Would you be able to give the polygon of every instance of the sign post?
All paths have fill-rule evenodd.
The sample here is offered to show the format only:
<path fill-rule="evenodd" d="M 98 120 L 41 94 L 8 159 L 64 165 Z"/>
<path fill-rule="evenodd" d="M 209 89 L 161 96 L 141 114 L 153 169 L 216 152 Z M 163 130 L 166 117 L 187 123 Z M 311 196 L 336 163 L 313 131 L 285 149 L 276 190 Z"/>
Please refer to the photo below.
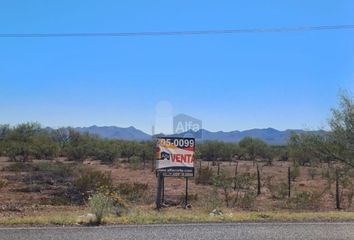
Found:
<path fill-rule="evenodd" d="M 194 177 L 194 162 L 195 158 L 194 154 L 195 150 L 195 139 L 193 138 L 164 137 L 157 138 L 156 155 L 156 175 L 158 179 L 157 190 L 156 207 L 160 209 L 164 200 L 164 177 L 182 177 L 186 179 L 185 206 L 186 208 L 188 205 L 188 181 L 189 177 Z"/>
<path fill-rule="evenodd" d="M 161 208 L 161 204 L 162 202 L 161 198 L 162 184 L 162 180 L 163 178 L 162 174 L 158 174 L 157 177 L 157 188 L 156 203 L 156 208 L 159 209 Z"/>
<path fill-rule="evenodd" d="M 186 177 L 186 184 L 185 188 L 186 186 L 185 191 L 185 208 L 189 207 L 188 206 L 188 177 Z"/>

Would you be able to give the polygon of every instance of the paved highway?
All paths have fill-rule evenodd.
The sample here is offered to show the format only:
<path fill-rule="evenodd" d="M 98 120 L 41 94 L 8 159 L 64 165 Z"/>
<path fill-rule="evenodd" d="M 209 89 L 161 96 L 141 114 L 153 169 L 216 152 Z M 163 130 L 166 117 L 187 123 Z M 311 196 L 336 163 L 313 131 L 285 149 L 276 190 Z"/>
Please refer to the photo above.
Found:
<path fill-rule="evenodd" d="M 343 223 L 251 223 L 205 224 L 174 224 L 162 225 L 114 226 L 92 227 L 52 227 L 48 228 L 44 227 L 32 228 L 0 228 L 0 239 L 3 240 L 80 240 L 104 240 L 113 239 L 138 240 L 142 239 L 157 240 L 187 239 L 194 240 L 201 239 L 206 240 L 215 239 L 219 240 L 230 239 L 260 239 L 264 240 L 269 239 L 332 239 L 354 239 L 354 223 Z"/>

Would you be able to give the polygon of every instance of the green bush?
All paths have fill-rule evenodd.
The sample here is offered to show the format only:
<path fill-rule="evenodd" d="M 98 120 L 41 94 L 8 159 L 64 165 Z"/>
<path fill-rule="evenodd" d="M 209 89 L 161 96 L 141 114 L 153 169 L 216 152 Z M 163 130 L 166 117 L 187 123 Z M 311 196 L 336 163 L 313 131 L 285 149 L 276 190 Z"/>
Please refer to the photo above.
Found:
<path fill-rule="evenodd" d="M 37 192 L 41 192 L 43 190 L 43 186 L 35 184 L 31 184 L 22 188 L 17 189 L 14 191 L 19 192 L 30 193 Z"/>
<path fill-rule="evenodd" d="M 112 181 L 110 173 L 105 173 L 98 171 L 90 171 L 77 178 L 74 183 L 76 190 L 80 195 L 82 198 L 82 200 L 86 200 L 90 196 L 102 188 L 111 189 L 113 188 Z"/>
<path fill-rule="evenodd" d="M 68 159 L 74 161 L 78 161 L 80 162 L 84 160 L 88 157 L 88 147 L 84 145 L 81 145 L 77 146 L 70 146 L 66 148 L 66 155 Z"/>
<path fill-rule="evenodd" d="M 256 179 L 256 175 L 254 174 L 250 174 L 246 172 L 247 173 L 242 173 L 236 174 L 238 175 L 233 178 L 233 187 L 234 191 L 238 192 L 242 190 L 250 190 L 254 189 L 255 185 L 253 183 Z"/>
<path fill-rule="evenodd" d="M 251 209 L 254 205 L 255 200 L 257 196 L 258 195 L 254 192 L 245 192 L 243 196 L 240 198 L 239 202 L 239 206 L 243 209 Z"/>
<path fill-rule="evenodd" d="M 312 180 L 316 177 L 318 173 L 317 174 L 317 169 L 315 168 L 309 168 L 308 171 L 309 178 L 310 176 Z"/>
<path fill-rule="evenodd" d="M 16 162 L 7 166 L 2 169 L 3 171 L 18 172 L 25 172 L 34 171 L 36 170 L 33 164 L 30 163 Z"/>
<path fill-rule="evenodd" d="M 0 180 L 0 190 L 6 186 L 8 182 L 5 180 Z"/>
<path fill-rule="evenodd" d="M 203 168 L 203 167 L 198 169 L 197 176 L 196 175 L 195 180 L 196 184 L 209 185 L 213 184 L 213 180 L 214 174 L 212 168 L 207 167 Z"/>
<path fill-rule="evenodd" d="M 209 213 L 213 210 L 215 209 L 219 209 L 222 206 L 223 202 L 218 196 L 218 193 L 217 188 L 213 188 L 207 195 L 203 196 L 203 198 L 201 202 L 200 200 L 201 207 Z"/>
<path fill-rule="evenodd" d="M 266 185 L 269 190 L 272 197 L 272 198 L 277 199 L 285 199 L 288 195 L 288 184 L 283 182 L 281 183 L 276 183 L 274 184 L 272 183 L 273 177 L 268 177 L 266 180 Z"/>
<path fill-rule="evenodd" d="M 101 224 L 104 217 L 111 213 L 113 213 L 114 209 L 114 199 L 111 197 L 103 193 L 99 192 L 94 194 L 89 198 L 89 206 L 92 212 L 95 216 L 97 221 L 93 223 L 95 224 Z"/>
<path fill-rule="evenodd" d="M 47 162 L 41 162 L 35 165 L 36 171 L 47 172 L 49 172 L 53 177 L 57 178 L 59 177 L 66 178 L 72 175 L 73 169 L 74 166 L 71 164 L 67 164 L 59 162 L 51 162 L 45 161 Z"/>
<path fill-rule="evenodd" d="M 291 180 L 294 181 L 300 176 L 300 170 L 299 166 L 295 165 L 297 166 L 292 167 L 290 173 Z"/>
<path fill-rule="evenodd" d="M 232 189 L 233 179 L 227 176 L 226 175 L 224 172 L 222 172 L 217 176 L 213 177 L 213 185 L 218 188 L 221 188 L 223 191 L 223 195 L 226 206 L 226 207 L 230 207 L 230 203 L 232 199 L 232 195 L 233 187 Z"/>
<path fill-rule="evenodd" d="M 115 141 L 107 140 L 99 140 L 96 148 L 93 154 L 95 158 L 95 159 L 100 160 L 104 163 L 113 163 L 121 154 L 121 150 L 119 146 Z"/>
<path fill-rule="evenodd" d="M 61 206 L 65 206 L 73 204 L 72 203 L 71 199 L 67 196 L 63 195 L 64 196 L 53 196 L 49 198 L 44 198 L 40 200 L 40 204 L 43 205 Z"/>
<path fill-rule="evenodd" d="M 52 139 L 47 132 L 43 132 L 34 138 L 33 143 L 33 156 L 38 159 L 43 159 L 50 160 L 58 156 L 59 152 L 59 144 L 52 140 Z"/>
<path fill-rule="evenodd" d="M 129 164 L 130 164 L 129 166 L 133 169 L 139 169 L 141 166 L 141 161 L 140 157 L 136 156 L 133 156 L 129 158 Z"/>
<path fill-rule="evenodd" d="M 314 209 L 318 208 L 319 204 L 319 202 L 323 193 L 315 193 L 304 191 L 306 192 L 301 192 L 297 193 L 290 199 L 286 202 L 287 207 L 295 209 Z"/>
<path fill-rule="evenodd" d="M 116 188 L 116 192 L 117 192 L 130 202 L 139 202 L 147 200 L 147 198 L 146 200 L 149 191 L 149 187 L 148 184 L 135 182 L 133 183 L 120 183 Z"/>

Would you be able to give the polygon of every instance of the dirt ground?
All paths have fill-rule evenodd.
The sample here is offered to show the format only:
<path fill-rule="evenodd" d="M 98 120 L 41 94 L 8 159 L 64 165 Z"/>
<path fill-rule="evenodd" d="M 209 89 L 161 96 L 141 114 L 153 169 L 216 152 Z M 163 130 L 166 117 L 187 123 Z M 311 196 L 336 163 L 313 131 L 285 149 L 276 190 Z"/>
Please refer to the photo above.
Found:
<path fill-rule="evenodd" d="M 26 187 L 26 183 L 18 180 L 32 173 L 31 172 L 23 171 L 18 172 L 10 171 L 6 171 L 6 167 L 12 164 L 7 158 L 0 157 L 0 181 L 4 183 L 0 191 L 0 216 L 25 215 L 41 212 L 48 212 L 60 210 L 79 210 L 85 208 L 84 206 L 71 205 L 61 206 L 52 206 L 44 204 L 42 202 L 62 186 L 52 186 L 48 189 L 44 188 L 37 191 L 18 191 Z M 109 165 L 100 163 L 100 161 L 86 161 L 82 164 L 89 168 L 106 172 L 110 172 L 114 184 L 129 182 L 133 182 L 144 183 L 148 185 L 148 194 L 152 205 L 156 190 L 156 177 L 149 164 L 146 165 L 146 169 L 132 169 L 123 164 L 118 165 L 114 164 Z M 262 211 L 272 211 L 280 208 L 280 200 L 273 197 L 267 185 L 269 181 L 274 185 L 287 182 L 288 167 L 293 165 L 289 162 L 274 162 L 270 167 L 263 163 L 259 163 L 261 175 L 261 195 L 256 197 L 254 206 L 251 210 Z M 321 173 L 326 170 L 326 166 L 324 165 L 316 168 L 316 176 L 312 179 L 308 172 L 310 167 L 299 167 L 300 174 L 292 184 L 292 193 L 307 191 L 321 193 L 328 185 L 328 181 L 324 179 Z M 165 183 L 165 195 L 167 200 L 176 201 L 183 198 L 185 186 L 185 180 L 180 178 L 166 178 Z M 189 182 L 189 194 L 196 197 L 192 204 L 198 205 L 206 197 L 211 194 L 213 187 L 209 185 L 197 185 L 192 178 Z M 334 183 L 330 190 L 323 194 L 316 204 L 316 211 L 334 210 L 335 206 L 334 191 Z M 251 174 L 256 174 L 256 167 L 251 161 L 238 161 L 238 165 L 237 170 L 239 174 L 247 172 Z M 232 176 L 235 172 L 236 162 L 223 162 L 220 166 L 220 171 Z M 210 166 L 216 174 L 218 167 L 204 161 L 201 166 L 205 167 Z M 343 200 L 343 206 L 347 206 L 347 210 L 353 210 L 353 208 L 348 208 L 345 198 Z M 58 161 L 67 162 L 63 159 L 55 159 Z M 32 162 L 39 162 L 47 160 L 35 160 Z M 195 166 L 199 168 L 199 162 Z"/>

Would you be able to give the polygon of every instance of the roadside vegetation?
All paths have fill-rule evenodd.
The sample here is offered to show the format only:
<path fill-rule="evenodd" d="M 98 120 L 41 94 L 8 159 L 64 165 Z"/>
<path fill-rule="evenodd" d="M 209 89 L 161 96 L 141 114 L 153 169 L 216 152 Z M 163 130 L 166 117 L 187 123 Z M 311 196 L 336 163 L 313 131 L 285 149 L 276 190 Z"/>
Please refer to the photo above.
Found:
<path fill-rule="evenodd" d="M 196 176 L 191 184 L 189 199 L 193 209 L 185 210 L 180 207 L 183 203 L 183 180 L 174 179 L 167 185 L 165 206 L 170 206 L 158 212 L 154 210 L 155 183 L 154 170 L 154 151 L 155 145 L 153 141 L 140 142 L 103 139 L 97 136 L 77 132 L 71 128 L 49 129 L 41 127 L 38 123 L 27 123 L 14 126 L 0 125 L 0 224 L 63 224 L 140 223 L 218 221 L 311 220 L 354 220 L 353 210 L 354 186 L 354 108 L 353 97 L 344 94 L 340 99 L 340 107 L 332 111 L 332 117 L 329 122 L 330 131 L 299 134 L 294 133 L 286 146 L 271 146 L 258 139 L 247 137 L 236 143 L 227 143 L 215 141 L 205 141 L 197 144 Z"/>

